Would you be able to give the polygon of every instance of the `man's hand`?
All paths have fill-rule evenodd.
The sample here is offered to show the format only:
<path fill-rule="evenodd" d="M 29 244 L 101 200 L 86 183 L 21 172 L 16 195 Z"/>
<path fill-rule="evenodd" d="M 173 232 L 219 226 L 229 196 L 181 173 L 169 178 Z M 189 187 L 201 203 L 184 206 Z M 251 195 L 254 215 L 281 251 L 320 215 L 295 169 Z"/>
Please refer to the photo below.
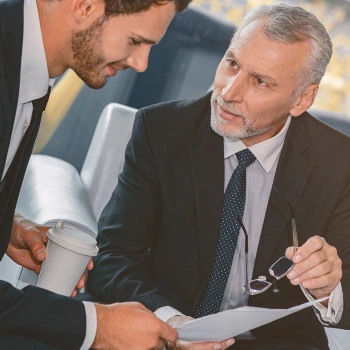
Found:
<path fill-rule="evenodd" d="M 19 214 L 15 213 L 9 245 L 6 252 L 8 256 L 18 264 L 37 273 L 37 275 L 40 271 L 42 263 L 46 258 L 47 231 L 50 227 L 37 224 L 25 219 Z M 73 298 L 77 293 L 77 289 L 80 289 L 84 286 L 86 278 L 86 273 L 85 271 L 72 294 Z M 93 267 L 93 262 L 91 259 L 86 269 L 91 270 Z"/>
<path fill-rule="evenodd" d="M 140 350 L 163 349 L 165 340 L 175 342 L 178 336 L 177 332 L 170 326 L 160 320 L 149 310 L 141 304 L 133 302 L 127 303 L 120 303 L 108 305 L 95 304 L 97 315 L 97 332 L 92 347 L 94 349 L 115 350 L 113 349 L 124 350 Z"/>
<path fill-rule="evenodd" d="M 223 350 L 234 344 L 234 339 L 229 339 L 222 342 L 210 342 L 192 343 L 179 340 L 175 342 L 168 342 L 169 349 L 174 350 Z M 174 327 L 185 323 L 194 319 L 188 316 L 174 316 L 166 322 Z"/>
<path fill-rule="evenodd" d="M 46 250 L 47 238 L 46 233 L 50 227 L 36 224 L 30 221 L 25 219 L 15 212 L 9 245 L 6 252 L 8 256 L 18 264 L 39 274 L 42 262 L 42 261 L 46 259 Z"/>
<path fill-rule="evenodd" d="M 71 297 L 75 297 L 78 293 L 78 290 L 84 287 L 86 280 L 87 273 L 85 270 L 82 276 L 78 282 L 77 285 L 72 294 Z M 93 268 L 93 259 L 91 259 L 88 264 L 86 269 L 88 270 L 92 270 Z"/>
<path fill-rule="evenodd" d="M 317 299 L 324 297 L 329 296 L 338 284 L 342 277 L 342 262 L 338 256 L 336 248 L 328 244 L 323 237 L 316 236 L 312 237 L 294 253 L 294 249 L 290 247 L 286 252 L 286 256 L 291 259 L 292 259 L 295 265 L 287 275 L 293 285 L 301 284 L 305 288 Z M 328 305 L 328 300 L 321 303 L 327 307 Z"/>

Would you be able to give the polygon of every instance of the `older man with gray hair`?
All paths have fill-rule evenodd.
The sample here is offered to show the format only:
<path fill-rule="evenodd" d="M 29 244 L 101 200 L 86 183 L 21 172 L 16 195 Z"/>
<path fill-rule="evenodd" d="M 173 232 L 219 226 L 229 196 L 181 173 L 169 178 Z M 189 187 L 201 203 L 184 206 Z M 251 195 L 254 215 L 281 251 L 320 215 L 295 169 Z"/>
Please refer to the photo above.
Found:
<path fill-rule="evenodd" d="M 314 15 L 299 7 L 279 3 L 259 6 L 248 13 L 232 41 L 217 70 L 213 93 L 190 101 L 177 101 L 142 109 L 137 113 L 132 136 L 126 151 L 124 168 L 116 188 L 100 219 L 98 239 L 100 250 L 88 282 L 88 290 L 104 302 L 135 300 L 143 303 L 165 321 L 172 325 L 181 324 L 195 318 L 246 305 L 270 308 L 286 308 L 319 298 L 327 298 L 315 306 L 238 336 L 221 344 L 176 342 L 167 346 L 172 349 L 223 349 L 232 344 L 232 349 L 329 349 L 323 325 L 350 329 L 350 162 L 346 160 L 350 151 L 350 139 L 318 121 L 305 111 L 312 106 L 332 52 L 331 40 L 324 27 Z"/>

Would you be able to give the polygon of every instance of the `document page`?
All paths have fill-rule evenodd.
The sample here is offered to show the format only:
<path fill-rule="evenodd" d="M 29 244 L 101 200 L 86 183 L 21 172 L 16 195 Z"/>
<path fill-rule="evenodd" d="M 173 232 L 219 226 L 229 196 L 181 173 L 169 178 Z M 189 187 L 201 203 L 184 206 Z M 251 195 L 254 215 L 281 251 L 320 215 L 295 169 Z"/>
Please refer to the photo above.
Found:
<path fill-rule="evenodd" d="M 328 297 L 309 302 L 287 309 L 276 309 L 260 308 L 247 306 L 225 311 L 215 314 L 203 317 L 175 327 L 179 334 L 179 339 L 191 342 L 222 341 L 263 325 L 284 317 L 301 310 L 328 299 Z"/>

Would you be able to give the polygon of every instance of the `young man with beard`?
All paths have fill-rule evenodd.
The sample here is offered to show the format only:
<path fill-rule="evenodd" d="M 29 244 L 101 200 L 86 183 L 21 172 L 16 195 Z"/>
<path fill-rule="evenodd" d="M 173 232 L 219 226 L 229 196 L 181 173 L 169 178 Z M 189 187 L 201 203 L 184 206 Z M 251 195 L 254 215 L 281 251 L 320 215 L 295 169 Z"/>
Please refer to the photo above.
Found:
<path fill-rule="evenodd" d="M 238 336 L 232 349 L 296 349 L 300 350 L 329 349 L 323 325 L 350 329 L 350 162 L 346 159 L 350 153 L 350 139 L 318 121 L 305 111 L 312 106 L 332 52 L 332 44 L 324 27 L 315 16 L 299 7 L 282 3 L 259 6 L 248 13 L 235 35 L 217 70 L 213 93 L 190 101 L 171 102 L 142 109 L 136 115 L 132 136 L 126 150 L 124 168 L 116 188 L 100 219 L 98 241 L 100 251 L 94 262 L 95 267 L 88 279 L 88 290 L 100 300 L 107 302 L 135 300 L 141 302 L 170 324 L 181 324 L 191 319 L 246 305 L 271 308 L 288 308 L 317 298 L 330 297 L 315 306 Z M 211 344 L 201 343 L 192 344 L 179 341 L 168 346 L 173 349 L 212 350 Z M 269 268 L 277 261 L 281 261 L 271 269 L 280 278 L 273 289 Z"/>
<path fill-rule="evenodd" d="M 146 69 L 151 46 L 160 40 L 176 12 L 183 11 L 191 0 L 0 0 L 0 166 L 1 174 L 0 197 L 0 259 L 6 252 L 12 259 L 23 266 L 38 272 L 41 262 L 46 258 L 45 245 L 47 227 L 36 225 L 15 214 L 13 221 L 15 207 L 24 174 L 39 126 L 42 112 L 45 108 L 50 91 L 51 79 L 60 75 L 68 68 L 73 69 L 89 87 L 96 89 L 103 87 L 108 77 L 113 76 L 120 70 L 131 68 L 141 72 Z M 38 288 L 31 287 L 19 290 L 0 280 L 0 349 L 87 349 L 91 347 L 98 349 L 161 349 L 165 340 L 176 340 L 177 332 L 159 320 L 154 314 L 138 303 L 131 303 L 106 306 L 82 302 L 53 294 Z M 78 285 L 80 289 L 84 284 L 84 275 Z"/>

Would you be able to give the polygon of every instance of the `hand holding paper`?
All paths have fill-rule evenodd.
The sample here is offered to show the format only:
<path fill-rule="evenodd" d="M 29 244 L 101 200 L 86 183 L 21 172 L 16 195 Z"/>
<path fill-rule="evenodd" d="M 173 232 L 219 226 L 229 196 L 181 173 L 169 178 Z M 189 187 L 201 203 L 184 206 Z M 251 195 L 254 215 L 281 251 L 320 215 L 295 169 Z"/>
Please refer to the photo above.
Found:
<path fill-rule="evenodd" d="M 266 324 L 326 300 L 327 298 L 321 299 L 305 303 L 298 306 L 287 309 L 272 309 L 251 307 L 247 306 L 231 310 L 224 311 L 219 313 L 203 317 L 175 327 L 179 334 L 179 340 L 191 342 L 202 342 L 215 341 L 220 342 L 226 339 L 230 338 Z"/>
<path fill-rule="evenodd" d="M 189 342 L 182 340 L 177 340 L 176 343 L 169 342 L 167 349 L 172 350 L 211 350 L 216 349 L 225 350 L 230 346 L 234 344 L 234 340 L 235 339 L 231 338 L 221 342 L 201 342 L 195 343 Z M 188 316 L 182 316 L 178 315 L 171 318 L 167 323 L 176 328 L 176 327 L 184 324 L 193 320 L 193 318 Z"/>

